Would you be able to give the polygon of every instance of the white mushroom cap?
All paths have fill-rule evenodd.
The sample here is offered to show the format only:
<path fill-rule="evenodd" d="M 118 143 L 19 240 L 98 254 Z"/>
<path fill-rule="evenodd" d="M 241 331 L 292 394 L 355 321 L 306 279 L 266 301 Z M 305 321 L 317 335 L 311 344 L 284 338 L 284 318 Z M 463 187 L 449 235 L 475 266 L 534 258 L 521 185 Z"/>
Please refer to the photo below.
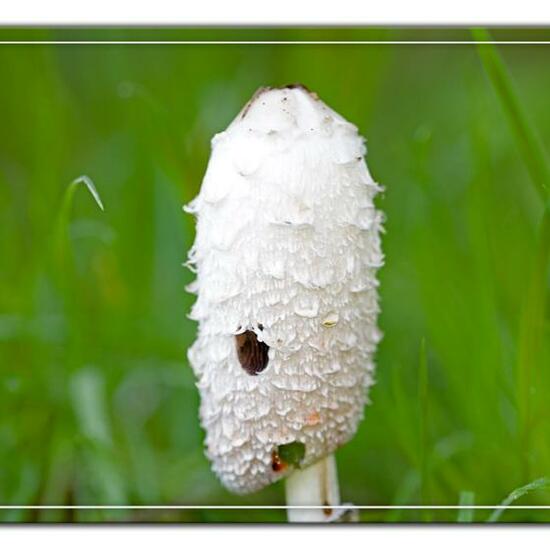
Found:
<path fill-rule="evenodd" d="M 380 243 L 382 216 L 372 202 L 380 188 L 373 182 L 364 160 L 365 145 L 356 128 L 301 85 L 277 89 L 261 88 L 226 130 L 213 138 L 211 159 L 199 194 L 187 209 L 197 215 L 197 237 L 189 256 L 198 276 L 191 290 L 199 294 L 190 316 L 199 322 L 198 337 L 188 354 L 201 394 L 201 421 L 206 433 L 207 453 L 218 476 L 228 489 L 241 493 L 256 491 L 292 470 L 279 462 L 278 447 L 297 441 L 306 445 L 302 465 L 307 466 L 347 442 L 355 433 L 367 399 L 367 389 L 373 382 L 373 354 L 380 336 L 376 323 L 379 311 L 376 272 L 383 262 Z"/>

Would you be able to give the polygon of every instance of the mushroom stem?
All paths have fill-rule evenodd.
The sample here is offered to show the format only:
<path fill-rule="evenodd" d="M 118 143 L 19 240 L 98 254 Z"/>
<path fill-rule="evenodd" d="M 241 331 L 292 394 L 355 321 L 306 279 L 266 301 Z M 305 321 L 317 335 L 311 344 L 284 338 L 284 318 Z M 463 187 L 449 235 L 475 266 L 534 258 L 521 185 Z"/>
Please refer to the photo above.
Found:
<path fill-rule="evenodd" d="M 312 465 L 304 469 L 298 469 L 287 478 L 285 487 L 287 506 L 312 506 L 312 508 L 287 508 L 288 521 L 293 523 L 326 522 L 334 521 L 340 516 L 339 511 L 332 507 L 340 505 L 340 499 L 336 461 L 334 455 L 330 454 Z"/>

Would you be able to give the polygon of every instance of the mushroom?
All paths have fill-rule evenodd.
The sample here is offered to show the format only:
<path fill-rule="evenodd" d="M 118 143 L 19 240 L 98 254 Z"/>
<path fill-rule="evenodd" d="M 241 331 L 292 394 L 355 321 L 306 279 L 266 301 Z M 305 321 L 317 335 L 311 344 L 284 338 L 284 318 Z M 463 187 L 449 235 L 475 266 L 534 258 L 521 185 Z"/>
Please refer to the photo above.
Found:
<path fill-rule="evenodd" d="M 251 493 L 290 474 L 287 490 L 288 504 L 320 505 L 310 510 L 290 510 L 289 519 L 321 519 L 333 517 L 339 501 L 334 452 L 353 437 L 362 418 L 374 372 L 373 354 L 382 335 L 377 327 L 378 299 L 376 272 L 384 262 L 380 244 L 382 215 L 372 201 L 381 188 L 372 180 L 364 160 L 366 149 L 358 130 L 301 84 L 282 88 L 260 88 L 226 130 L 212 138 L 212 152 L 199 195 L 185 208 L 197 217 L 196 240 L 189 254 L 189 263 L 198 275 L 190 290 L 198 295 L 190 316 L 198 322 L 198 337 L 188 353 L 201 396 L 200 415 L 206 434 L 206 453 L 222 483 L 234 493 Z"/>

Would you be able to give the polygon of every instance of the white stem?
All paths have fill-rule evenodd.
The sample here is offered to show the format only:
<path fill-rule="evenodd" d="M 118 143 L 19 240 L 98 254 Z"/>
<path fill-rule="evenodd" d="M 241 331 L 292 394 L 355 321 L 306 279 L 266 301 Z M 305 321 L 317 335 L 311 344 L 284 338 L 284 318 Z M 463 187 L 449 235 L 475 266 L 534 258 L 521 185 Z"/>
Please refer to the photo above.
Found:
<path fill-rule="evenodd" d="M 339 515 L 332 507 L 340 505 L 339 489 L 335 456 L 330 454 L 307 468 L 293 472 L 286 480 L 286 501 L 288 506 L 316 506 L 321 508 L 288 508 L 287 513 L 288 521 L 301 523 L 310 522 L 329 522 Z"/>

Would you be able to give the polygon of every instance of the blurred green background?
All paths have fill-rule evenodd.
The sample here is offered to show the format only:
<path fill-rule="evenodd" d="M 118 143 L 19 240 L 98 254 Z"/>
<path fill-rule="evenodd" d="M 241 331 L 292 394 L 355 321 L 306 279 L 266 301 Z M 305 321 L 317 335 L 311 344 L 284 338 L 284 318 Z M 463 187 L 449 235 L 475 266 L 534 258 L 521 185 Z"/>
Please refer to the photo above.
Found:
<path fill-rule="evenodd" d="M 548 271 L 539 268 L 539 283 L 531 293 L 543 202 L 532 184 L 525 157 L 473 45 L 1 45 L 0 59 L 0 503 L 27 505 L 152 505 L 285 504 L 282 482 L 246 498 L 226 492 L 212 473 L 203 452 L 194 377 L 185 356 L 197 328 L 186 316 L 194 299 L 183 290 L 194 276 L 181 266 L 194 238 L 194 220 L 180 208 L 196 195 L 208 160 L 211 136 L 224 129 L 259 86 L 302 82 L 358 127 L 367 140 L 367 161 L 374 178 L 386 187 L 377 204 L 387 215 L 384 249 L 387 262 L 381 273 L 383 339 L 377 355 L 377 383 L 357 437 L 337 453 L 343 501 L 358 504 L 497 504 L 516 488 L 550 473 L 550 360 Z M 471 40 L 468 30 L 372 29 L 218 29 L 2 29 L 1 40 L 388 40 Z M 221 510 L 1 510 L 2 521 L 285 521 L 284 510 L 222 511 Z M 499 47 L 524 109 L 547 150 L 550 146 L 550 46 L 505 46 Z M 363 521 L 456 521 L 458 511 L 376 510 L 361 512 Z M 92 178 L 106 208 L 103 213 L 83 186 L 77 189 L 67 211 L 61 207 L 70 182 L 82 174 Z M 501 521 L 547 521 L 548 511 L 506 510 Z M 494 31 L 495 38 L 549 39 L 547 31 Z M 521 504 L 550 504 L 549 493 L 536 489 L 517 502 Z M 486 521 L 491 510 L 479 510 L 461 519 Z"/>

